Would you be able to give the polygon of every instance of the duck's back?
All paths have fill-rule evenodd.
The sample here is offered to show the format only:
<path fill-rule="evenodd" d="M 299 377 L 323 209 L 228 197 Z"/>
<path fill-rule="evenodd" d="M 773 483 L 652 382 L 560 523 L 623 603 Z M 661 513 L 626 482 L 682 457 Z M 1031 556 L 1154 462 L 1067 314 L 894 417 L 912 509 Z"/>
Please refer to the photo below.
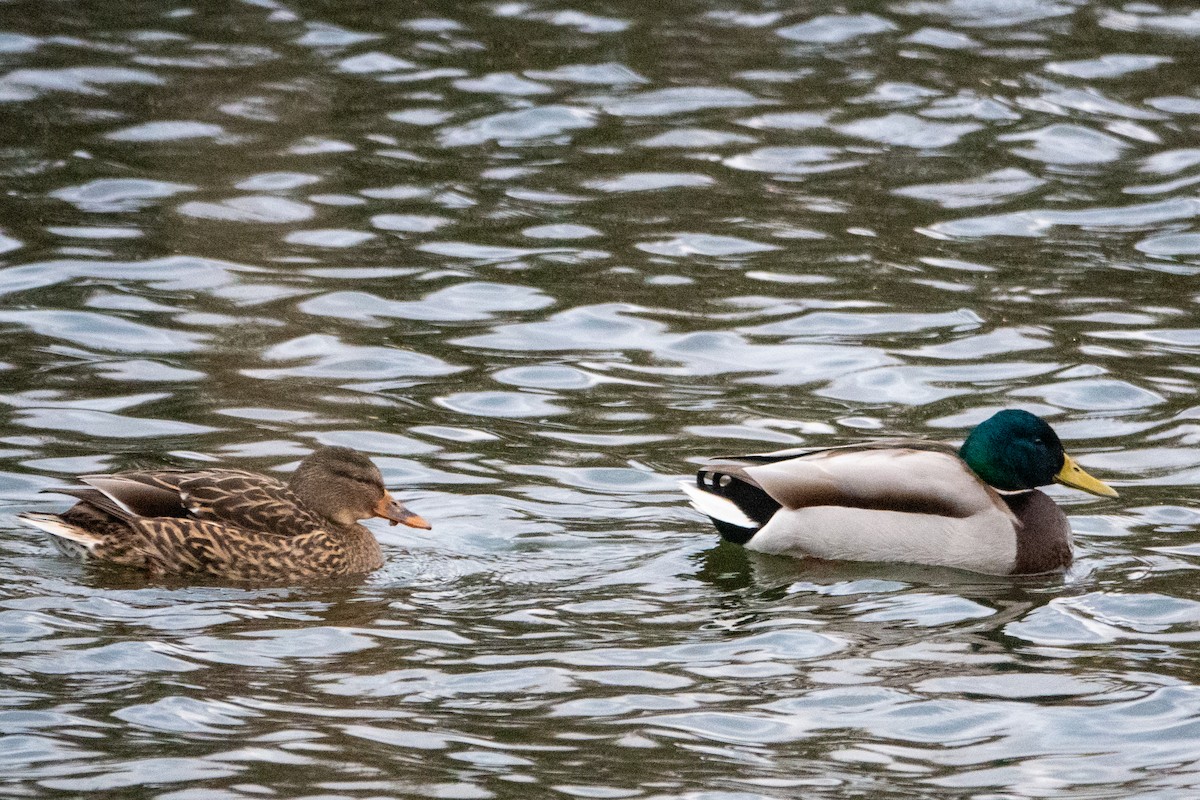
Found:
<path fill-rule="evenodd" d="M 248 530 L 291 536 L 314 532 L 323 529 L 324 522 L 309 510 L 287 485 L 275 478 L 248 471 L 225 469 L 175 470 L 131 471 L 106 475 L 81 476 L 81 480 L 124 508 L 143 518 L 187 518 L 218 523 Z M 95 502 L 95 496 L 80 497 L 85 502 Z"/>
<path fill-rule="evenodd" d="M 797 457 L 755 463 L 741 460 L 741 472 L 786 508 L 793 509 L 827 505 L 962 517 L 978 513 L 995 504 L 995 492 L 980 480 L 949 446 L 899 440 L 882 445 L 860 445 L 809 451 Z M 710 466 L 719 471 L 724 464 L 719 462 Z"/>

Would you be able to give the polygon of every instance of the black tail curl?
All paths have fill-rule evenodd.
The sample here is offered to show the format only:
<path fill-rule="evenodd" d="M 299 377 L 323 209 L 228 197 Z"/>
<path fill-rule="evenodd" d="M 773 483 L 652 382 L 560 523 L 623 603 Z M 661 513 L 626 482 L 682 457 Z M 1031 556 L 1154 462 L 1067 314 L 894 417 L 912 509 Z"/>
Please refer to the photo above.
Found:
<path fill-rule="evenodd" d="M 745 545 L 761 526 L 765 525 L 782 506 L 760 487 L 738 476 L 721 471 L 719 467 L 709 467 L 697 472 L 697 485 L 701 490 L 728 500 L 738 507 L 745 515 L 758 525 L 753 528 L 747 528 L 714 518 L 710 518 L 723 538 L 734 543 Z"/>

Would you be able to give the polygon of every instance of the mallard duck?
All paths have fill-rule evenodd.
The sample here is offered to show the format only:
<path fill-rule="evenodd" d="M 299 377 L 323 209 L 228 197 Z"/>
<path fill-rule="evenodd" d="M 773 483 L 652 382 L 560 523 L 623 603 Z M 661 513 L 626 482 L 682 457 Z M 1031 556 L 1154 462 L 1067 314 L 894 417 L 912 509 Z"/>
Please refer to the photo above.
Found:
<path fill-rule="evenodd" d="M 415 528 L 430 529 L 426 521 L 403 506 L 385 489 L 379 469 L 363 454 L 345 447 L 322 447 L 303 459 L 287 483 L 272 477 L 236 469 L 150 470 L 81 476 L 84 487 L 46 490 L 76 497 L 80 501 L 62 514 L 24 513 L 20 520 L 53 535 L 62 550 L 86 559 L 141 568 L 155 575 L 200 575 L 247 581 L 290 581 L 367 573 L 383 565 L 382 553 L 374 536 L 357 521 L 376 516 Z"/>
<path fill-rule="evenodd" d="M 1064 450 L 1057 435 L 1044 420 L 1028 412 L 1005 409 L 978 425 L 960 448 L 919 440 L 893 440 L 813 450 L 795 450 L 714 460 L 699 470 L 695 484 L 680 484 L 696 509 L 711 518 L 723 538 L 765 553 L 836 560 L 905 562 L 953 567 L 989 574 L 1033 574 L 1064 569 L 1072 560 L 1071 531 L 1064 512 L 1037 487 L 1057 482 L 1100 496 L 1118 497 L 1112 488 L 1085 472 Z"/>

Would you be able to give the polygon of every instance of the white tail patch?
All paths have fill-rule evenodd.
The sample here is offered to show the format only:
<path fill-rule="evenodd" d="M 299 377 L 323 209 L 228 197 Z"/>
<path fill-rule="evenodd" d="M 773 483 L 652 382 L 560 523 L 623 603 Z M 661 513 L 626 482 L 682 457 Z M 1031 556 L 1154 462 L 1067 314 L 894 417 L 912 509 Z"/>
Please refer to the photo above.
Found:
<path fill-rule="evenodd" d="M 32 513 L 24 513 L 17 516 L 21 522 L 57 537 L 63 538 L 81 545 L 91 552 L 102 540 L 78 527 L 65 522 L 57 516 L 52 514 Z"/>
<path fill-rule="evenodd" d="M 689 481 L 680 481 L 679 485 L 682 490 L 689 498 L 694 508 L 709 517 L 738 527 L 750 529 L 758 529 L 760 525 L 746 516 L 736 504 L 726 498 L 704 491 Z"/>

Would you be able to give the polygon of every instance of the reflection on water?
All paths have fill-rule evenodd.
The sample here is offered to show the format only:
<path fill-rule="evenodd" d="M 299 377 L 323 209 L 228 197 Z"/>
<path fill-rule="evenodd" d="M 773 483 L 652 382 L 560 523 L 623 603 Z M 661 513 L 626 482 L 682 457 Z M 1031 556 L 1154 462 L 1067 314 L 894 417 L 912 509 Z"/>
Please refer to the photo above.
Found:
<path fill-rule="evenodd" d="M 1197 792 L 1196 592 L 1200 411 L 1196 403 L 1200 168 L 1197 12 L 1142 3 L 924 0 L 850 8 L 567 6 L 507 1 L 464 8 L 344 8 L 300 1 L 227 7 L 9 4 L 0 13 L 0 407 L 0 648 L 0 766 L 15 796 L 280 797 L 847 797 L 1190 797 Z M 720 544 L 673 486 L 703 455 L 906 434 L 953 439 L 998 408 L 1015 404 L 1048 416 L 1086 466 L 1122 489 L 1118 503 L 1056 491 L 1076 527 L 1078 562 L 1066 576 L 1005 580 L 929 568 L 779 561 Z M 364 449 L 435 531 L 378 529 L 388 566 L 351 585 L 265 589 L 161 583 L 66 562 L 13 516 L 62 504 L 39 491 L 80 472 L 216 462 L 263 470 L 287 468 L 317 442 Z"/>

